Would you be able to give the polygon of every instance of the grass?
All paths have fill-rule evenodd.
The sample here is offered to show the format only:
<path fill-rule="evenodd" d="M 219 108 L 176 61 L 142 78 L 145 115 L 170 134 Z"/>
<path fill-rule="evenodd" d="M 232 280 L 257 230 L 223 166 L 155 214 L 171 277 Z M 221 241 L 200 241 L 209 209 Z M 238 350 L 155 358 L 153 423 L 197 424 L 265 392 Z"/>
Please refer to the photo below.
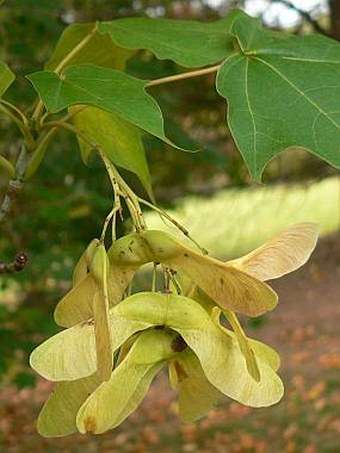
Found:
<path fill-rule="evenodd" d="M 286 227 L 295 223 L 308 221 L 318 223 L 321 234 L 334 232 L 340 228 L 340 177 L 333 177 L 307 185 L 298 185 L 260 186 L 238 189 L 226 189 L 210 198 L 203 198 L 192 196 L 184 198 L 170 214 L 185 227 L 189 230 L 191 236 L 213 255 L 225 258 L 231 258 L 246 253 L 272 237 Z M 157 213 L 149 212 L 146 217 L 149 228 L 165 230 L 176 235 L 182 235 L 174 226 L 162 220 Z"/>

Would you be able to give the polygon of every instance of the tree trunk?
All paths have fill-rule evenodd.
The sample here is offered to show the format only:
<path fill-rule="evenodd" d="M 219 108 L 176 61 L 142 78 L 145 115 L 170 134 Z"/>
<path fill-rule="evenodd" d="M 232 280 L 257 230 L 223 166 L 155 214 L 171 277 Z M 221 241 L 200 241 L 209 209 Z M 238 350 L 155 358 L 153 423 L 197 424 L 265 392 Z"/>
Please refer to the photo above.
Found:
<path fill-rule="evenodd" d="M 329 0 L 330 15 L 331 23 L 331 36 L 335 39 L 339 40 L 340 42 L 340 0 Z"/>

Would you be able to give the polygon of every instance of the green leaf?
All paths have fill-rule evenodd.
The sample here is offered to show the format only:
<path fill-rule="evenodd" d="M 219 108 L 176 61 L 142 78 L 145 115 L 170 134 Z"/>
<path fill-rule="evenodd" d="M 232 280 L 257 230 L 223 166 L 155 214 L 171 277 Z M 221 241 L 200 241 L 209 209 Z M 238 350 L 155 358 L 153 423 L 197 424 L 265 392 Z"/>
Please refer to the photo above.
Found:
<path fill-rule="evenodd" d="M 216 22 L 206 23 L 191 21 L 164 19 L 132 18 L 120 19 L 109 22 L 98 23 L 98 30 L 102 33 L 108 33 L 119 46 L 131 49 L 147 49 L 151 51 L 160 59 L 170 59 L 185 67 L 194 68 L 219 62 L 234 52 L 230 34 L 230 28 L 232 23 L 241 12 L 236 10 L 227 17 Z"/>
<path fill-rule="evenodd" d="M 92 432 L 97 434 L 102 433 L 117 426 L 131 413 L 138 407 L 149 387 L 153 378 L 156 374 L 163 366 L 165 361 L 175 354 L 171 347 L 175 334 L 165 330 L 152 330 L 141 334 L 135 342 L 127 355 L 117 368 L 113 372 L 109 381 L 103 383 L 92 393 L 79 410 L 77 417 L 77 425 L 80 432 L 83 433 Z"/>
<path fill-rule="evenodd" d="M 127 60 L 132 56 L 134 52 L 116 46 L 109 37 L 101 34 L 97 30 L 83 48 L 78 51 L 67 61 L 67 66 L 84 63 L 90 63 L 102 66 L 123 70 Z M 46 69 L 54 70 L 73 50 L 79 43 L 91 33 L 95 26 L 94 22 L 86 24 L 73 24 L 67 27 L 62 33 L 50 59 L 45 65 Z"/>
<path fill-rule="evenodd" d="M 217 91 L 228 100 L 228 124 L 235 141 L 253 177 L 259 181 L 265 165 L 282 150 L 292 147 L 303 147 L 336 167 L 340 167 L 340 108 L 340 44 L 330 39 L 318 35 L 296 36 L 276 34 L 261 29 L 258 20 L 243 15 L 235 19 L 230 31 L 239 41 L 240 51 L 226 59 L 218 73 L 216 83 Z"/>
<path fill-rule="evenodd" d="M 28 76 L 38 93 L 47 109 L 54 114 L 72 105 L 83 104 L 94 106 L 119 116 L 171 145 L 176 146 L 165 136 L 162 113 L 157 103 L 145 90 L 147 83 L 120 71 L 88 64 L 67 67 L 60 76 L 51 71 L 43 71 L 34 73 Z"/>
<path fill-rule="evenodd" d="M 97 388 L 101 381 L 95 375 L 69 382 L 63 382 L 56 384 L 52 394 L 48 400 L 44 405 L 39 415 L 37 423 L 37 429 L 40 435 L 47 437 L 57 437 L 66 436 L 77 432 L 76 417 L 78 410 L 91 393 Z"/>
<path fill-rule="evenodd" d="M 3 95 L 15 79 L 15 75 L 14 74 L 9 68 L 6 64 L 0 61 L 0 97 Z"/>
<path fill-rule="evenodd" d="M 119 166 L 136 174 L 150 196 L 152 197 L 152 192 L 150 176 L 144 148 L 142 141 L 140 130 L 124 119 L 112 113 L 92 107 L 88 107 L 79 111 L 73 118 L 74 125 L 80 133 L 84 133 L 91 138 L 91 140 L 99 145 L 105 154 L 111 161 Z M 94 149 L 78 135 L 78 140 L 83 160 L 86 164 L 90 154 Z M 72 107 L 71 111 L 75 109 L 78 107 Z"/>

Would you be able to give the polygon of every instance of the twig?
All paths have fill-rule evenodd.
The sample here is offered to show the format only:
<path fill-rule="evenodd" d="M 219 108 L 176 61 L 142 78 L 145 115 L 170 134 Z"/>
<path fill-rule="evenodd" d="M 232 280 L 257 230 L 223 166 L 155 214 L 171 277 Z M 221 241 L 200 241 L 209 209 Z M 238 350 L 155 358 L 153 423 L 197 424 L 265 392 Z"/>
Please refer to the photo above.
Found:
<path fill-rule="evenodd" d="M 23 187 L 23 177 L 27 167 L 28 162 L 28 158 L 25 144 L 23 144 L 16 164 L 16 177 L 10 180 L 0 208 L 0 223 L 11 213 L 15 200 L 21 191 Z"/>

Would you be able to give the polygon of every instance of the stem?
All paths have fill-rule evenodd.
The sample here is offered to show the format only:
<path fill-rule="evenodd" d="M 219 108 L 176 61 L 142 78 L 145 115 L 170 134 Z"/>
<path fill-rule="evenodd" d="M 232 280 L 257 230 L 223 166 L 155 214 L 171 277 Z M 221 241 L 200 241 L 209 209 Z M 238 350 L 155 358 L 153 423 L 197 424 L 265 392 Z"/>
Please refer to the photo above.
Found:
<path fill-rule="evenodd" d="M 174 82 L 185 79 L 199 76 L 215 72 L 217 72 L 221 66 L 221 64 L 219 64 L 214 66 L 197 70 L 174 75 L 161 78 L 149 81 L 146 86 L 147 87 L 158 85 L 166 83 Z"/>
<path fill-rule="evenodd" d="M 139 204 L 144 204 L 157 212 L 162 216 L 166 218 L 182 232 L 204 255 L 208 254 L 208 251 L 199 245 L 190 235 L 188 230 L 172 217 L 167 212 L 153 204 L 139 197 L 133 192 L 120 175 L 111 161 L 107 158 L 98 145 L 94 142 L 92 142 L 89 136 L 79 131 L 73 126 L 71 124 L 58 121 L 51 121 L 45 124 L 41 127 L 59 127 L 64 128 L 78 135 L 92 147 L 98 151 L 104 163 L 109 175 L 112 185 L 114 185 L 114 181 L 116 181 L 120 189 L 120 194 L 123 195 L 126 200 L 132 219 L 137 229 L 146 230 L 146 225 Z"/>
<path fill-rule="evenodd" d="M 84 134 L 79 131 L 73 126 L 70 124 L 66 122 L 65 123 L 61 121 L 51 121 L 44 123 L 41 127 L 41 129 L 52 128 L 63 128 L 68 130 L 79 136 L 85 140 L 90 146 L 95 147 L 96 147 L 96 144 L 95 144 L 88 139 L 87 135 L 85 139 L 85 134 Z"/>
<path fill-rule="evenodd" d="M 142 221 L 138 211 L 135 205 L 128 196 L 127 198 L 126 196 L 125 200 L 133 223 L 135 227 L 137 232 L 139 232 L 145 230 L 145 226 L 143 221 Z"/>
<path fill-rule="evenodd" d="M 106 233 L 107 228 L 111 219 L 114 217 L 117 212 L 119 208 L 117 206 L 113 208 L 107 216 L 105 220 L 101 235 L 100 240 L 100 242 L 104 243 L 104 241 Z"/>
<path fill-rule="evenodd" d="M 156 287 L 157 271 L 157 267 L 158 263 L 154 262 L 153 265 L 152 283 L 151 290 L 152 292 L 156 292 Z"/>
<path fill-rule="evenodd" d="M 139 202 L 149 207 L 160 214 L 162 216 L 169 220 L 172 224 L 184 234 L 189 240 L 195 244 L 204 255 L 208 255 L 208 251 L 199 245 L 198 242 L 191 237 L 188 230 L 184 227 L 176 220 L 167 213 L 166 211 L 141 198 L 137 197 Z"/>
<path fill-rule="evenodd" d="M 0 103 L 0 112 L 1 112 L 13 121 L 17 126 L 23 135 L 26 142 L 26 147 L 29 149 L 34 146 L 34 140 L 29 129 L 28 124 L 27 118 L 20 112 L 23 116 L 23 120 L 22 121 L 7 108 L 4 104 L 9 104 L 8 106 L 12 105 L 8 103 L 2 100 Z"/>
<path fill-rule="evenodd" d="M 0 103 L 16 112 L 20 117 L 21 119 L 23 124 L 28 125 L 28 121 L 24 113 L 18 108 L 14 105 L 7 101 L 3 99 L 1 99 Z"/>
<path fill-rule="evenodd" d="M 66 122 L 73 118 L 74 116 L 90 107 L 89 105 L 84 105 L 80 106 L 79 104 L 78 108 L 73 110 L 74 111 L 69 112 L 65 115 L 57 120 L 59 121 L 57 122 Z"/>
<path fill-rule="evenodd" d="M 168 269 L 170 279 L 178 295 L 182 294 L 182 290 L 180 285 L 176 277 L 176 272 L 171 269 Z"/>
<path fill-rule="evenodd" d="M 171 293 L 170 288 L 170 277 L 169 268 L 163 265 L 162 266 L 163 270 L 164 284 L 164 292 L 167 293 Z"/>
<path fill-rule="evenodd" d="M 54 72 L 59 75 L 61 71 L 65 68 L 75 55 L 81 51 L 88 43 L 96 32 L 96 25 L 89 33 L 89 34 L 84 37 L 72 50 L 58 65 L 55 69 Z"/>
<path fill-rule="evenodd" d="M 126 183 L 119 173 L 116 169 L 114 165 L 97 146 L 97 149 L 104 163 L 109 175 L 115 194 L 122 195 L 125 200 L 131 216 L 131 218 L 135 226 L 137 231 L 142 231 L 146 229 L 146 226 L 142 212 L 139 205 L 139 199 Z"/>
<path fill-rule="evenodd" d="M 0 223 L 10 214 L 14 204 L 15 200 L 21 191 L 23 187 L 23 177 L 27 167 L 28 159 L 27 152 L 25 144 L 23 144 L 16 164 L 16 177 L 10 180 L 0 208 Z"/>
<path fill-rule="evenodd" d="M 20 121 L 14 114 L 1 103 L 0 106 L 0 111 L 9 118 L 10 118 L 20 129 L 22 124 Z"/>

